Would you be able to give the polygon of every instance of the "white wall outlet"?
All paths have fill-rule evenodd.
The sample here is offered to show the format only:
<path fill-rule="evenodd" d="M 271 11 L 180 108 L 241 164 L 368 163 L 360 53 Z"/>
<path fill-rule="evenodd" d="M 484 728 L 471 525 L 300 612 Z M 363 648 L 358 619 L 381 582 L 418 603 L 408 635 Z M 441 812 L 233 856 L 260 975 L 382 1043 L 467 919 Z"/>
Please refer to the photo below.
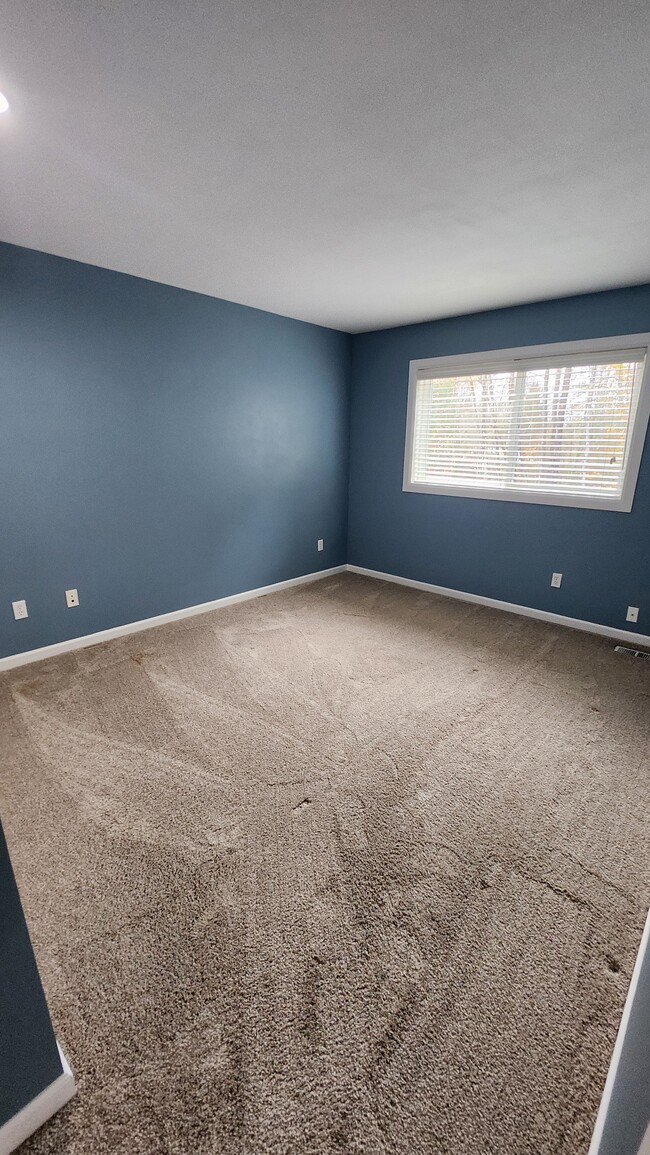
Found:
<path fill-rule="evenodd" d="M 639 609 L 638 607 L 628 606 L 626 617 L 626 621 L 631 622 L 638 622 Z"/>
<path fill-rule="evenodd" d="M 70 589 L 65 591 L 66 603 L 68 608 L 72 608 L 79 605 L 79 600 L 78 593 L 76 589 Z"/>
<path fill-rule="evenodd" d="M 560 588 L 562 583 L 562 579 L 563 577 L 562 573 L 553 573 L 551 580 L 551 586 L 554 588 Z"/>
<path fill-rule="evenodd" d="M 25 600 L 12 601 L 12 607 L 15 620 L 20 620 L 28 617 L 27 605 Z"/>
<path fill-rule="evenodd" d="M 317 544 L 317 549 L 319 552 L 323 551 L 324 547 L 324 539 L 318 539 Z"/>

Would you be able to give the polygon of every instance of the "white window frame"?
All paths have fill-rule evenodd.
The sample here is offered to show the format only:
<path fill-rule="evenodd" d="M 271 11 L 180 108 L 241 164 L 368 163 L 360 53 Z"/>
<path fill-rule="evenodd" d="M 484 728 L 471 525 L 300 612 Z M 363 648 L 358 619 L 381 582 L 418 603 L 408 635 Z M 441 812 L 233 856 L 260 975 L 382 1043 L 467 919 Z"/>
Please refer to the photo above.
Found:
<path fill-rule="evenodd" d="M 605 338 L 501 349 L 410 361 L 403 481 L 403 491 L 482 499 L 627 512 L 631 512 L 650 414 L 650 333 L 637 333 Z M 528 490 L 512 490 L 466 486 L 415 483 L 411 481 L 417 377 L 429 369 L 435 376 L 485 373 L 500 371 L 517 371 L 522 360 L 581 355 L 599 355 L 607 351 L 631 350 L 645 350 L 645 364 L 639 391 L 631 413 L 631 432 L 628 439 L 622 491 L 619 499 Z"/>

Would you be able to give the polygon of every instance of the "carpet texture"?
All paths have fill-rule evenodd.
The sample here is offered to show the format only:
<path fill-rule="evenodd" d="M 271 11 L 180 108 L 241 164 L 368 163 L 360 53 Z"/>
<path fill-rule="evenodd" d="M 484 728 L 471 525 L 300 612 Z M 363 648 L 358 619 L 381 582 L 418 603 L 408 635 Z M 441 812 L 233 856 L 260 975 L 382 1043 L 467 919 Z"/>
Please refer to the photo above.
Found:
<path fill-rule="evenodd" d="M 0 678 L 1 810 L 55 1027 L 79 1081 L 79 1097 L 25 1146 L 32 1155 L 135 1155 L 155 1153 L 246 1155 L 486 1155 L 578 1155 L 586 1153 L 650 896 L 649 802 L 650 667 L 621 655 L 604 639 L 351 575 L 343 575 L 10 672 Z"/>

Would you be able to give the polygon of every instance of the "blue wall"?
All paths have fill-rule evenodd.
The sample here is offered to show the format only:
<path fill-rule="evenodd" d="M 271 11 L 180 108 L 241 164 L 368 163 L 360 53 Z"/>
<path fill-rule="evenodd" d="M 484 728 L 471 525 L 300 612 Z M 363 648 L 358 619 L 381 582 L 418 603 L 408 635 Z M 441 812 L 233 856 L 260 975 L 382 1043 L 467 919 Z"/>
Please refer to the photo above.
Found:
<path fill-rule="evenodd" d="M 0 657 L 344 563 L 346 549 L 349 336 L 220 300 L 0 243 Z M 10 602 L 25 597 L 30 617 L 15 623 Z M 63 591 L 76 586 L 81 606 L 67 610 Z M 324 553 L 315 551 L 319 537 L 325 538 Z"/>
<path fill-rule="evenodd" d="M 409 361 L 433 356 L 650 331 L 650 285 L 640 287 L 575 297 L 360 335 L 353 342 L 348 562 L 365 567 L 612 626 L 650 633 L 650 450 L 646 446 L 631 514 L 401 492 Z M 626 626 L 625 616 L 628 603 L 641 607 L 638 626 Z M 561 590 L 550 589 L 551 572 L 564 574 Z"/>
<path fill-rule="evenodd" d="M 0 823 L 0 1127 L 63 1073 L 55 1038 L 36 965 L 2 829 Z"/>
<path fill-rule="evenodd" d="M 600 293 L 351 337 L 265 312 L 0 243 L 0 657 L 350 561 L 362 566 L 623 628 L 628 603 L 642 607 L 637 630 L 650 633 L 650 452 L 644 455 L 633 511 L 628 514 L 401 492 L 409 359 L 650 330 L 650 286 Z M 30 618 L 15 623 L 10 602 L 26 598 Z M 63 592 L 78 587 L 81 605 L 68 611 Z M 565 574 L 561 590 L 550 590 L 551 571 Z M 347 506 L 348 437 L 350 441 L 350 492 Z M 325 552 L 315 552 L 318 537 L 325 538 Z"/>

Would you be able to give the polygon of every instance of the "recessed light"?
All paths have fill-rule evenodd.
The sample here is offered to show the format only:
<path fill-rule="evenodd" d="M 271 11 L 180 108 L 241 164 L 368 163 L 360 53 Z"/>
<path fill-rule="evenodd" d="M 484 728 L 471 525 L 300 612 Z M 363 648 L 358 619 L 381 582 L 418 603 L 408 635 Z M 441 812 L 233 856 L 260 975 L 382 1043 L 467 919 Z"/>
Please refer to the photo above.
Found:
<path fill-rule="evenodd" d="M 0 114 L 7 112 L 9 108 L 9 103 L 7 99 L 4 94 L 0 92 Z"/>

